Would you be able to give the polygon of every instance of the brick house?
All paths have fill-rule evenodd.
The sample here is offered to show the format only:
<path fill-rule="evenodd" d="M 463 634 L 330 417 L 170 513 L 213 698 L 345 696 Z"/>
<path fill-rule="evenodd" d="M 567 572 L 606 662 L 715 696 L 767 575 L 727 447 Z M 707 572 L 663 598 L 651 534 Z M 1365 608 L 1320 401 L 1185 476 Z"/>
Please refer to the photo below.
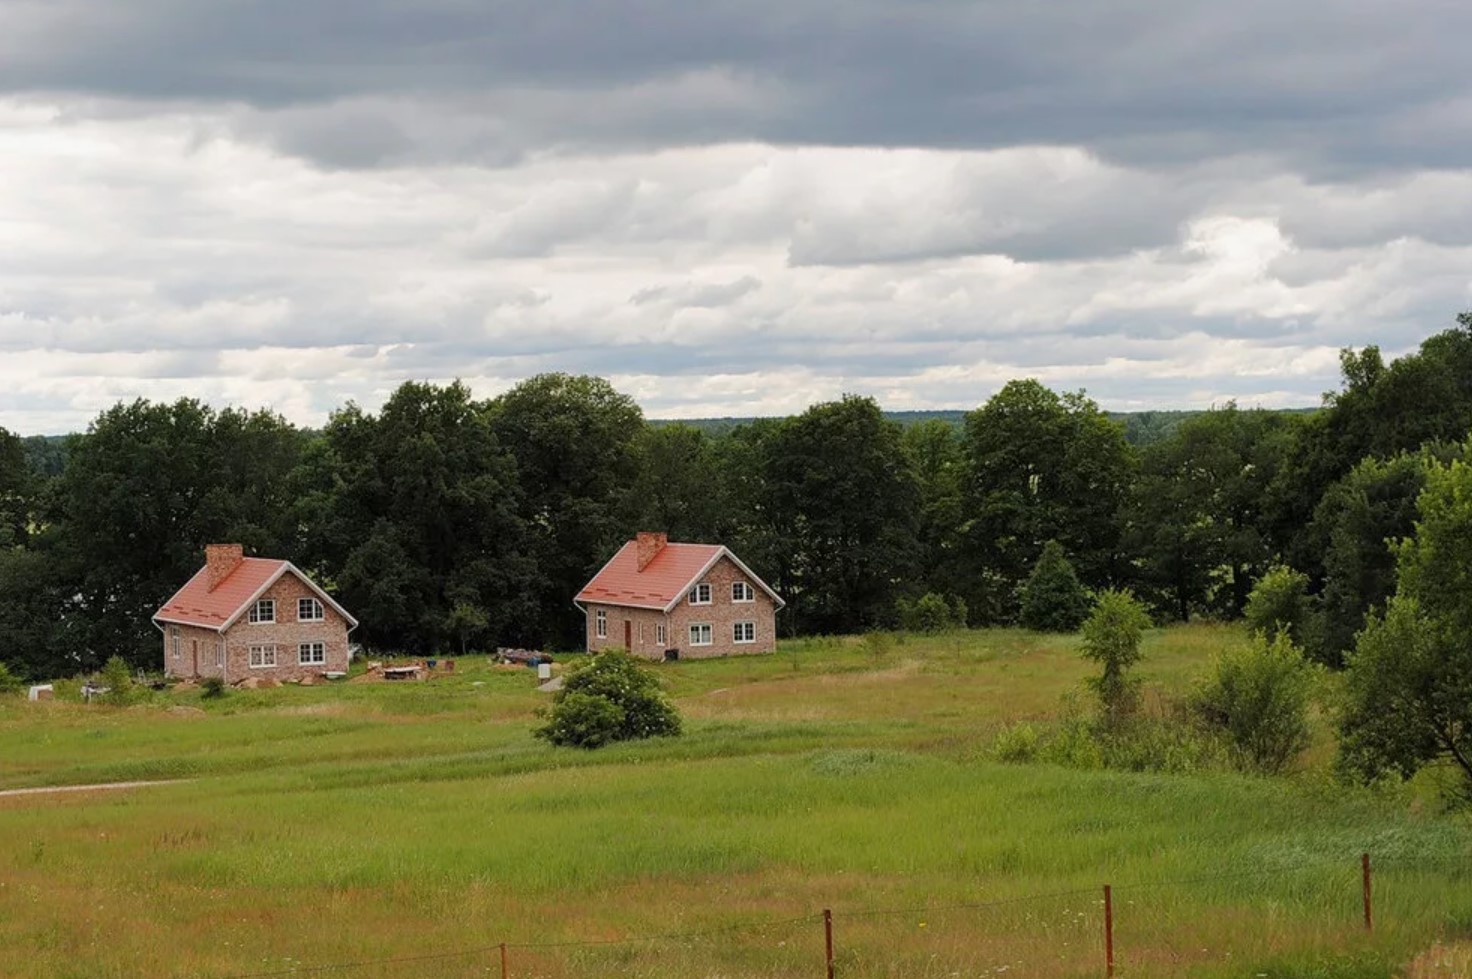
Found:
<path fill-rule="evenodd" d="M 252 676 L 285 680 L 348 670 L 348 634 L 359 623 L 292 563 L 282 560 L 244 557 L 241 544 L 212 544 L 206 548 L 206 564 L 154 614 L 153 621 L 163 634 L 165 675 L 188 678 L 219 677 L 230 684 Z"/>
<path fill-rule="evenodd" d="M 785 604 L 782 598 L 723 545 L 670 543 L 664 533 L 641 533 L 625 544 L 577 595 L 574 604 L 586 615 L 586 648 L 590 652 L 623 647 L 636 655 L 654 659 L 773 652 L 776 640 L 775 613 Z"/>

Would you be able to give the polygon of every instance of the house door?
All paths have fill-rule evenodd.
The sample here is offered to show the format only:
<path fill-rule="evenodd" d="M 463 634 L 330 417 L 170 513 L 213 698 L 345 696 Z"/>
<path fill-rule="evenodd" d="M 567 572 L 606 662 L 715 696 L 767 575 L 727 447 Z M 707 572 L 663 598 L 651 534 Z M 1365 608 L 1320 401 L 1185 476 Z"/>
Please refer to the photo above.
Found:
<path fill-rule="evenodd" d="M 632 651 L 633 647 L 632 638 L 632 625 L 631 621 L 626 619 L 624 623 L 624 646 L 626 650 Z"/>
<path fill-rule="evenodd" d="M 192 642 L 192 676 L 199 677 L 199 641 L 195 638 Z"/>

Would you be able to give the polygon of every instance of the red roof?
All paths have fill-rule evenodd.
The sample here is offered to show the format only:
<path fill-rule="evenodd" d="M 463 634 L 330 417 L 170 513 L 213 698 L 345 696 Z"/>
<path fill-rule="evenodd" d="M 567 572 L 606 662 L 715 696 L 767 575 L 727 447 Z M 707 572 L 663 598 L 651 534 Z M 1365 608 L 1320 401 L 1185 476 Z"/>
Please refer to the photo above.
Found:
<path fill-rule="evenodd" d="M 686 594 L 697 576 L 703 573 L 725 550 L 723 546 L 686 543 L 669 543 L 662 547 L 642 572 L 637 569 L 637 546 L 635 540 L 625 544 L 604 567 L 577 595 L 576 600 L 630 606 L 664 609 Z"/>
<path fill-rule="evenodd" d="M 282 560 L 247 557 L 212 592 L 208 587 L 208 566 L 203 567 L 171 598 L 154 614 L 157 619 L 218 629 L 234 617 L 262 588 L 279 575 L 288 563 Z"/>

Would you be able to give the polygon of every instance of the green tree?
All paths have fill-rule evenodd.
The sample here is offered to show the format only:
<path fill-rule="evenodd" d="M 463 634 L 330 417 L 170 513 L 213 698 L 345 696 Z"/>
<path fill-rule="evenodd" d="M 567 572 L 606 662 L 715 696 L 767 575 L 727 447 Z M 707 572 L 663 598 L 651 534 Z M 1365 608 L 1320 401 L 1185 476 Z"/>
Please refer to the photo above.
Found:
<path fill-rule="evenodd" d="M 699 429 L 683 424 L 644 427 L 637 440 L 638 470 L 636 497 L 640 510 L 639 527 L 665 531 L 675 541 L 713 542 L 722 541 L 729 508 L 724 484 L 719 477 L 717 455 L 710 439 Z"/>
<path fill-rule="evenodd" d="M 963 493 L 964 525 L 971 562 L 971 593 L 966 596 L 974 614 L 987 621 L 1015 619 L 1017 590 L 1049 539 L 1058 540 L 1072 557 L 1081 580 L 1092 588 L 1118 581 L 1123 569 L 1120 558 L 1121 507 L 1135 466 L 1133 451 L 1124 439 L 1123 429 L 1081 393 L 1056 394 L 1035 380 L 1011 381 L 983 406 L 967 415 L 965 445 L 968 471 Z"/>
<path fill-rule="evenodd" d="M 114 706 L 126 706 L 133 698 L 133 683 L 128 664 L 121 656 L 114 655 L 107 660 L 101 672 L 100 681 L 107 691 L 103 696 L 106 702 Z"/>
<path fill-rule="evenodd" d="M 536 731 L 535 735 L 554 744 L 593 748 L 614 741 L 674 736 L 681 734 L 681 721 L 678 713 L 663 694 L 653 673 L 623 651 L 612 650 L 597 654 L 568 672 L 562 688 L 555 695 L 548 723 Z"/>
<path fill-rule="evenodd" d="M 312 452 L 302 474 L 304 525 L 311 527 L 310 548 L 313 563 L 362 623 L 362 635 L 369 644 L 426 653 L 465 643 L 474 634 L 488 632 L 521 642 L 536 611 L 532 592 L 535 576 L 519 510 L 521 499 L 516 465 L 493 432 L 489 409 L 458 382 L 443 387 L 408 381 L 396 390 L 376 416 L 351 405 L 330 417 L 323 444 Z M 484 622 L 462 613 L 468 609 L 484 615 Z"/>
<path fill-rule="evenodd" d="M 1303 648 L 1313 643 L 1317 631 L 1315 620 L 1316 612 L 1313 599 L 1308 593 L 1308 575 L 1280 565 L 1272 568 L 1258 581 L 1250 594 L 1245 612 L 1245 620 L 1249 630 L 1269 639 L 1279 634 L 1285 634 L 1294 645 Z"/>
<path fill-rule="evenodd" d="M 913 574 L 915 554 L 914 537 L 917 489 L 901 445 L 899 426 L 885 420 L 873 399 L 848 396 L 839 401 L 816 405 L 778 426 L 765 451 L 766 513 L 780 514 L 785 546 L 791 551 L 784 581 L 787 612 L 800 630 L 832 633 L 862 631 L 879 624 L 895 606 L 897 584 Z"/>
<path fill-rule="evenodd" d="M 1246 644 L 1219 656 L 1206 680 L 1192 693 L 1191 709 L 1210 726 L 1225 733 L 1240 766 L 1271 774 L 1280 772 L 1311 743 L 1307 716 L 1313 681 L 1312 671 L 1300 652 L 1285 633 L 1280 632 L 1271 638 L 1257 634 Z"/>
<path fill-rule="evenodd" d="M 1048 541 L 1022 590 L 1020 622 L 1027 628 L 1040 631 L 1071 632 L 1076 631 L 1089 615 L 1091 602 L 1088 592 L 1079 581 L 1061 545 L 1056 541 Z"/>
<path fill-rule="evenodd" d="M 959 428 L 945 420 L 931 419 L 906 427 L 902 435 L 902 445 L 915 481 L 918 497 L 915 527 L 917 574 L 920 586 L 931 592 L 944 593 L 954 590 L 967 573 L 965 540 L 963 535 L 962 494 L 966 472 L 966 460 Z"/>
<path fill-rule="evenodd" d="M 5 429 L 0 427 L 0 549 L 21 546 L 28 540 L 34 482 L 23 441 Z"/>
<path fill-rule="evenodd" d="M 1455 461 L 1431 468 L 1418 502 L 1419 514 L 1414 536 L 1397 546 L 1397 588 L 1383 616 L 1372 615 L 1348 660 L 1345 707 L 1340 720 L 1341 764 L 1347 772 L 1367 779 L 1392 771 L 1408 777 L 1430 762 L 1449 761 L 1462 775 L 1462 792 L 1472 796 L 1472 547 L 1472 464 Z"/>
<path fill-rule="evenodd" d="M 1098 594 L 1093 610 L 1081 628 L 1083 656 L 1101 665 L 1101 675 L 1091 679 L 1090 684 L 1100 699 L 1106 726 L 1116 727 L 1134 713 L 1138 702 L 1138 681 L 1129 675 L 1129 671 L 1141 658 L 1140 646 L 1144 632 L 1151 624 L 1145 609 L 1128 590 L 1108 589 Z"/>
<path fill-rule="evenodd" d="M 525 643 L 542 642 L 565 648 L 583 645 L 583 621 L 571 606 L 571 598 L 636 528 L 640 508 L 636 493 L 644 419 L 636 403 L 599 377 L 543 374 L 523 382 L 491 403 L 491 430 L 516 461 L 522 489 L 520 512 L 536 570 L 533 590 L 534 612 L 525 619 Z"/>
<path fill-rule="evenodd" d="M 901 627 L 907 630 L 925 633 L 935 633 L 964 626 L 966 617 L 964 601 L 954 596 L 949 600 L 939 593 L 929 592 L 912 602 L 902 598 L 897 601 L 896 608 Z"/>

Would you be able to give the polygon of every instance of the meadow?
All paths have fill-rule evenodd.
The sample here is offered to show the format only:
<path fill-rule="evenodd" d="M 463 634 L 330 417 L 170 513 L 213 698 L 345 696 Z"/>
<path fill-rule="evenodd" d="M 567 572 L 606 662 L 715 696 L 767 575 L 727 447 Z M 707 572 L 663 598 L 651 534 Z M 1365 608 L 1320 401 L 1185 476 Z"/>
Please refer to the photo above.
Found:
<path fill-rule="evenodd" d="M 992 629 L 927 637 L 812 639 L 784 643 L 776 655 L 660 665 L 659 673 L 687 721 L 684 738 L 589 751 L 551 748 L 529 736 L 546 701 L 530 672 L 463 657 L 455 674 L 421 684 L 343 684 L 235 692 L 215 702 L 181 690 L 129 708 L 0 700 L 0 788 L 179 778 L 176 784 L 113 792 L 0 797 L 0 976 L 56 977 L 288 975 L 344 963 L 370 963 L 326 974 L 362 977 L 500 976 L 499 943 L 504 942 L 513 976 L 788 977 L 824 975 L 821 909 L 832 908 L 839 977 L 1102 976 L 1102 883 L 1113 885 L 1118 976 L 1457 976 L 1472 929 L 1472 823 L 1413 788 L 1374 791 L 1344 787 L 1328 776 L 1333 741 L 1324 716 L 1316 717 L 1316 742 L 1293 775 L 1270 779 L 1223 772 L 1172 775 L 1002 764 L 991 755 L 996 732 L 1021 720 L 1046 725 L 1089 672 L 1070 638 Z M 1149 633 L 1140 672 L 1157 694 L 1181 694 L 1237 630 L 1196 624 Z M 1362 926 L 1359 853 L 1375 860 L 1375 930 Z"/>

